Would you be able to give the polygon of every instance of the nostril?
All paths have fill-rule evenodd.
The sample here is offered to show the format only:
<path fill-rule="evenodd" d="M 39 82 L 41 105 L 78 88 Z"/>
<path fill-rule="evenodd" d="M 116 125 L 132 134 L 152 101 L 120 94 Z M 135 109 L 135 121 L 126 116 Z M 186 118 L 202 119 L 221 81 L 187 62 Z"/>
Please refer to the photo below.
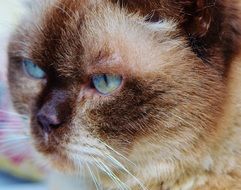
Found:
<path fill-rule="evenodd" d="M 39 113 L 38 115 L 37 113 L 37 121 L 41 127 L 44 132 L 49 133 L 54 129 L 60 126 L 61 122 L 59 120 L 56 115 L 52 115 L 50 114 L 48 115 L 43 113 Z"/>

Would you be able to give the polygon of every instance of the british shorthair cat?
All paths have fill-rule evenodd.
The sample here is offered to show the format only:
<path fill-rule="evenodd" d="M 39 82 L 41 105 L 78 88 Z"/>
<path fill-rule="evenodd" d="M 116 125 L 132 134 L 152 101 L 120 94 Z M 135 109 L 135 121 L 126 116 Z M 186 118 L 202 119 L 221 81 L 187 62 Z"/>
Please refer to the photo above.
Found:
<path fill-rule="evenodd" d="M 22 20 L 9 45 L 9 83 L 13 101 L 18 113 L 29 115 L 31 126 L 31 134 L 35 147 L 53 167 L 68 175 L 77 175 L 84 174 L 93 178 L 93 183 L 88 187 L 74 187 L 81 190 L 85 189 L 166 190 L 241 190 L 241 121 L 240 117 L 241 73 L 240 45 L 241 41 L 241 17 L 239 1 L 231 0 L 149 0 L 53 0 L 49 1 L 34 2 L 34 11 Z M 70 183 L 67 189 L 73 189 Z M 57 179 L 56 184 L 62 182 Z"/>

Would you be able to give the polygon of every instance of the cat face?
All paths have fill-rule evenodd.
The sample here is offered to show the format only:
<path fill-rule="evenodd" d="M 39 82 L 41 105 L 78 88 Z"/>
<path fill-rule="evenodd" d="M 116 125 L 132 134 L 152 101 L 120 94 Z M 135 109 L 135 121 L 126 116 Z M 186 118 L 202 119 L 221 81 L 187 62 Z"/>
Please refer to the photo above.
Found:
<path fill-rule="evenodd" d="M 113 164 L 110 160 L 114 154 L 119 161 L 126 162 L 127 159 L 146 168 L 151 168 L 157 161 L 172 160 L 182 160 L 192 155 L 200 155 L 203 151 L 216 136 L 218 129 L 217 121 L 221 116 L 225 98 L 226 82 L 228 74 L 228 65 L 238 49 L 239 28 L 233 14 L 229 15 L 231 7 L 227 7 L 226 2 L 217 2 L 208 6 L 203 0 L 191 1 L 145 1 L 141 2 L 128 0 L 121 5 L 114 1 L 88 1 L 62 0 L 45 7 L 35 21 L 23 23 L 20 31 L 15 34 L 9 48 L 9 76 L 10 88 L 16 108 L 22 113 L 28 114 L 31 119 L 31 126 L 32 136 L 37 150 L 44 154 L 56 167 L 66 170 L 78 170 L 79 166 L 95 162 Z"/>

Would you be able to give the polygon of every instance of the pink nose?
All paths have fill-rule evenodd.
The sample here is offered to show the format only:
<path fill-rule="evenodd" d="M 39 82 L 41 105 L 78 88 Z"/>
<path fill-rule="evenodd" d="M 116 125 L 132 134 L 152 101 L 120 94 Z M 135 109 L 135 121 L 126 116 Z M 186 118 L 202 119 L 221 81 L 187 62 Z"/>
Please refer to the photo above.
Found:
<path fill-rule="evenodd" d="M 37 115 L 37 120 L 39 124 L 44 132 L 49 133 L 54 129 L 59 127 L 61 123 L 59 119 L 58 119 L 56 115 L 52 114 L 44 113 L 40 111 Z"/>

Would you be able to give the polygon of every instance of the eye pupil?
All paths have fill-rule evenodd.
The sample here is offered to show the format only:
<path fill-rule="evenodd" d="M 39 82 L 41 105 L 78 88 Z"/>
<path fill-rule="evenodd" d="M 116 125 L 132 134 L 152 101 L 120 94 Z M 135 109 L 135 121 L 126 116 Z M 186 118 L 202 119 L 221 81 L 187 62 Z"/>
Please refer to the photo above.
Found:
<path fill-rule="evenodd" d="M 108 86 L 108 82 L 107 75 L 103 75 L 104 80 L 107 86 Z"/>
<path fill-rule="evenodd" d="M 118 75 L 101 74 L 99 75 L 94 75 L 92 78 L 92 82 L 93 86 L 99 93 L 107 95 L 112 93 L 116 90 L 117 90 L 120 85 L 121 85 L 122 81 L 122 76 Z"/>

